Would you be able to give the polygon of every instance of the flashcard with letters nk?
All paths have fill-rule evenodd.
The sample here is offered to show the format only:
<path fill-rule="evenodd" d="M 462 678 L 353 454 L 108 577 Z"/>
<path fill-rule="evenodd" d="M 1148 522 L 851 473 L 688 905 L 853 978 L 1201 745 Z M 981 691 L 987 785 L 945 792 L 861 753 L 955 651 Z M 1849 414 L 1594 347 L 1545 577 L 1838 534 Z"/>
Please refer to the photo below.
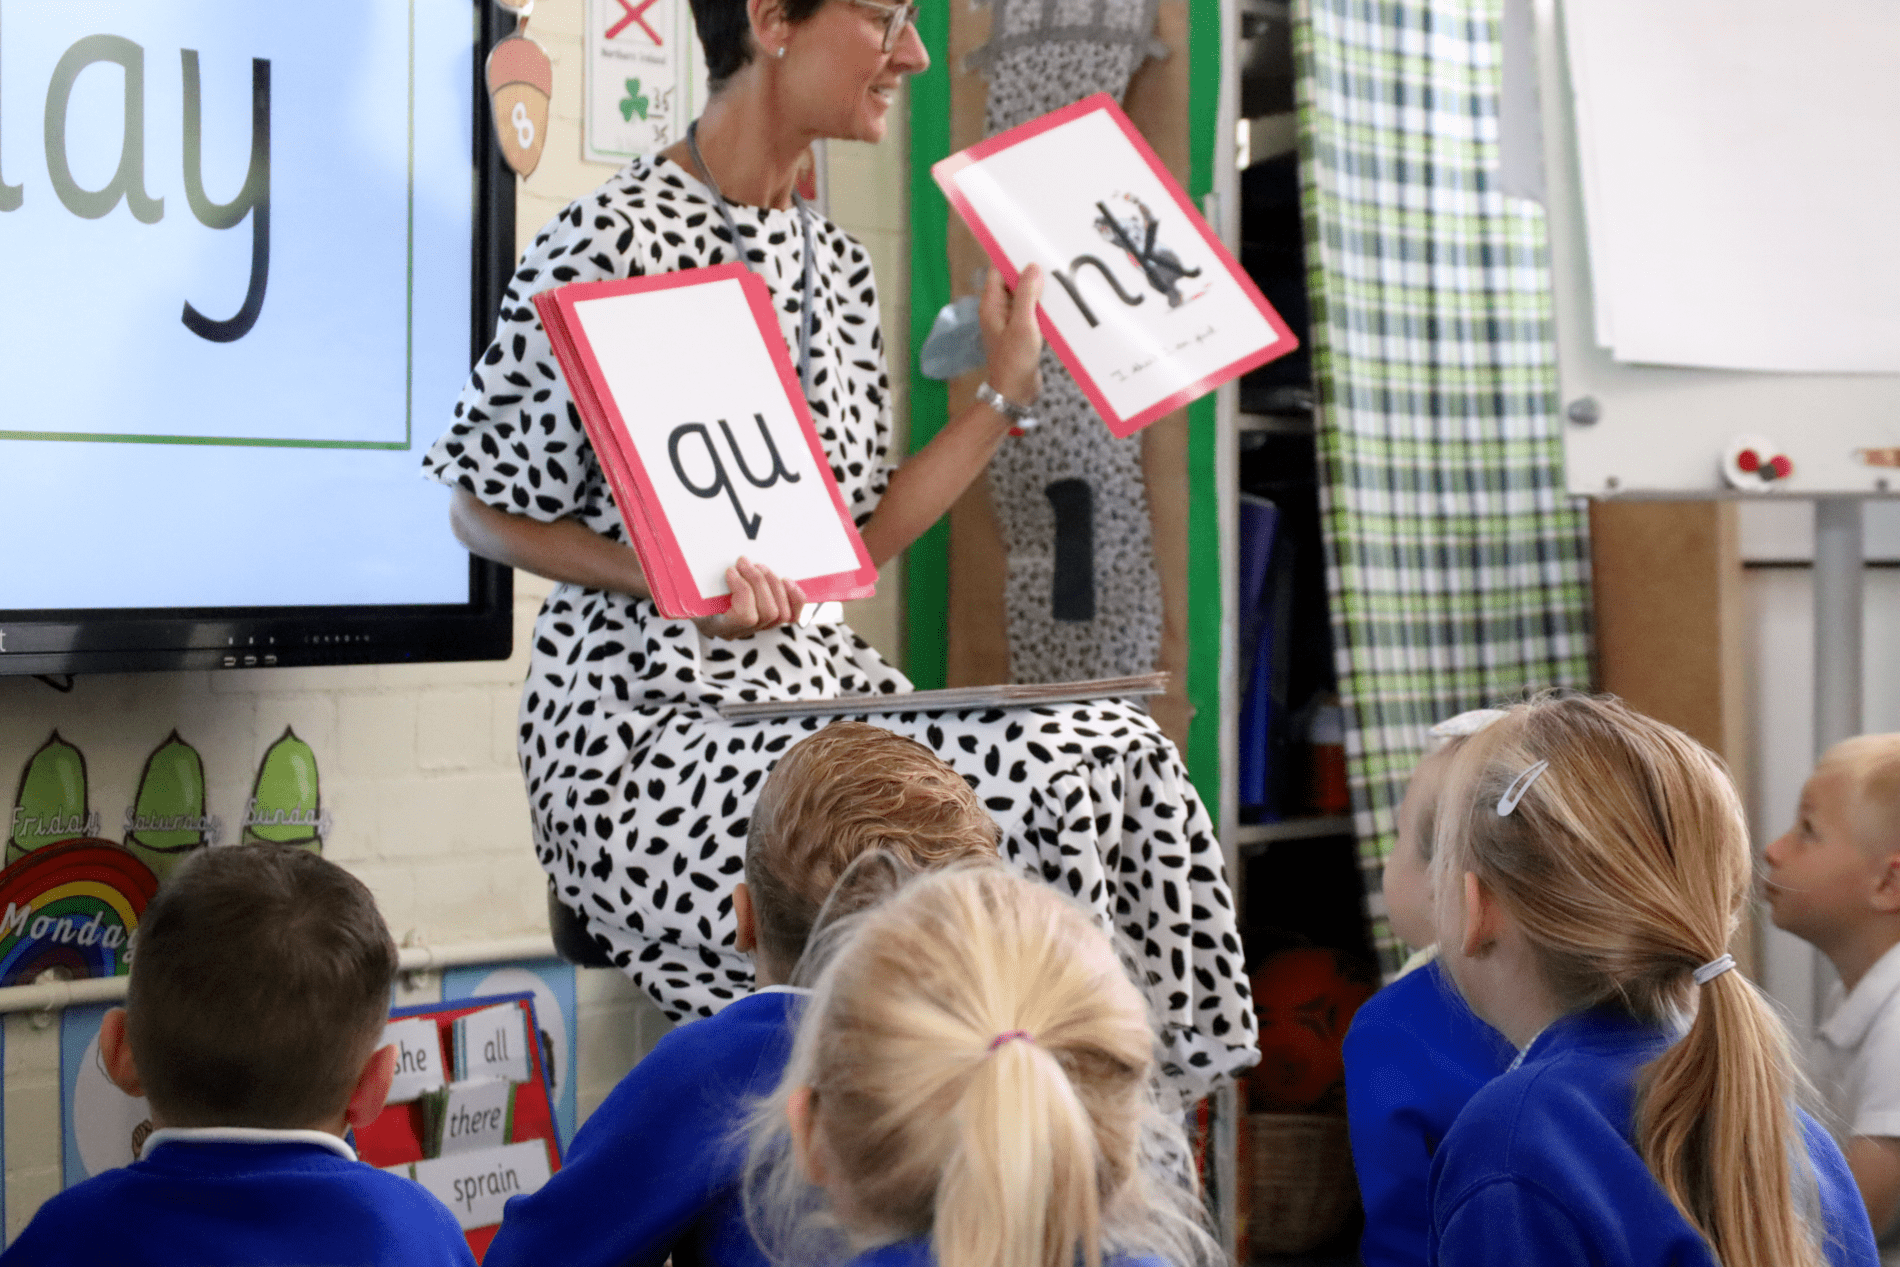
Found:
<path fill-rule="evenodd" d="M 1113 432 L 1124 437 L 1240 375 L 1297 348 L 1297 341 L 1123 112 L 1106 94 L 1098 94 L 979 143 L 934 165 L 933 176 L 1011 287 L 1027 264 L 1040 263 L 1047 277 L 1038 312 L 1045 337 Z"/>

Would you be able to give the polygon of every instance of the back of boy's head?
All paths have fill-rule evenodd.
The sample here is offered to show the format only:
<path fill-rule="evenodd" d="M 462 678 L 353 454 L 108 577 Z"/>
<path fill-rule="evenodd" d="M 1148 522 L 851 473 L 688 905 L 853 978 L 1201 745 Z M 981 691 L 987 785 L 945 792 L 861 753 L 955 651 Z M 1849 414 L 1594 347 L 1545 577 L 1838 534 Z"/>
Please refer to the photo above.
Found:
<path fill-rule="evenodd" d="M 204 849 L 173 874 L 148 906 L 138 928 L 128 993 L 126 1033 L 152 1109 L 170 1126 L 316 1127 L 341 1113 L 385 1022 L 397 951 L 368 889 L 352 875 L 306 850 L 274 843 Z"/>
<path fill-rule="evenodd" d="M 1874 734 L 1850 738 L 1829 748 L 1817 763 L 1816 772 L 1837 771 L 1846 777 L 1849 802 L 1845 808 L 1856 845 L 1872 857 L 1900 852 L 1900 734 Z"/>
<path fill-rule="evenodd" d="M 836 1208 L 851 1233 L 881 1241 L 928 1235 L 941 1267 L 1076 1267 L 1114 1251 L 1154 1253 L 1178 1267 L 1209 1261 L 1218 1253 L 1203 1230 L 1192 1188 L 1159 1163 L 1180 1130 L 1154 1099 L 1155 1043 L 1143 998 L 1091 916 L 1054 890 L 992 866 L 960 866 L 920 876 L 859 919 L 817 980 L 780 1090 L 755 1116 L 748 1212 L 762 1243 L 783 1251 L 796 1242 L 797 1216 L 807 1208 L 783 1162 L 783 1105 L 793 1089 L 808 1086 L 828 1165 L 849 1197 Z"/>
<path fill-rule="evenodd" d="M 1791 1159 L 1800 1157 L 1801 1135 L 1788 1107 L 1795 1078 L 1788 1037 L 1777 1015 L 1742 972 L 1718 970 L 1753 888 L 1753 856 L 1740 800 L 1720 760 L 1687 735 L 1609 698 L 1547 695 L 1506 710 L 1506 716 L 1468 739 L 1455 756 L 1439 806 L 1434 877 L 1441 910 L 1462 910 L 1461 877 L 1473 872 L 1517 923 L 1565 1011 L 1610 1004 L 1658 1026 L 1673 1028 L 1692 1015 L 1687 1032 L 1639 1074 L 1634 1135 L 1639 1153 L 1674 1204 L 1709 1241 L 1724 1267 L 1817 1267 L 1821 1260 L 1795 1195 Z M 1699 987 L 1693 976 L 1706 965 L 1713 971 Z"/>
<path fill-rule="evenodd" d="M 753 900 L 760 949 L 769 961 L 788 971 L 803 952 L 819 912 L 837 880 L 857 857 L 881 849 L 908 869 L 920 871 L 963 860 L 996 859 L 998 828 L 966 781 L 920 743 L 877 727 L 855 722 L 837 722 L 804 739 L 785 752 L 762 787 L 748 825 L 744 875 Z"/>

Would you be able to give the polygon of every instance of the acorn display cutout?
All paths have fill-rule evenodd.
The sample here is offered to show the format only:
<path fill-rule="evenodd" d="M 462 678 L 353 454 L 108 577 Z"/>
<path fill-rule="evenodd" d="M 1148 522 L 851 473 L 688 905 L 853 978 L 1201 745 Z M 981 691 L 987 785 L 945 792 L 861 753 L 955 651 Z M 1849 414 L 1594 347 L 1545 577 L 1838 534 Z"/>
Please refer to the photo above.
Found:
<path fill-rule="evenodd" d="M 1752 492 L 1770 491 L 1784 484 L 1794 473 L 1793 461 L 1773 442 L 1759 435 L 1739 436 L 1731 442 L 1724 456 L 1723 474 L 1730 488 Z"/>
<path fill-rule="evenodd" d="M 486 73 L 498 143 L 509 166 L 524 179 L 536 169 L 543 153 L 552 89 L 552 65 L 546 50 L 524 34 L 525 19 L 514 34 L 498 42 L 487 57 Z"/>
<path fill-rule="evenodd" d="M 55 732 L 28 760 L 18 785 L 4 861 L 10 865 L 36 850 L 65 841 L 91 837 L 97 828 L 90 813 L 85 760 L 81 752 Z"/>
<path fill-rule="evenodd" d="M 242 843 L 281 843 L 322 853 L 322 815 L 318 768 L 314 751 L 288 727 L 280 738 L 268 749 L 261 763 L 245 814 Z"/>
<path fill-rule="evenodd" d="M 147 757 L 123 843 L 153 871 L 161 882 L 194 851 L 216 842 L 217 826 L 206 814 L 203 764 L 199 754 L 174 731 Z"/>

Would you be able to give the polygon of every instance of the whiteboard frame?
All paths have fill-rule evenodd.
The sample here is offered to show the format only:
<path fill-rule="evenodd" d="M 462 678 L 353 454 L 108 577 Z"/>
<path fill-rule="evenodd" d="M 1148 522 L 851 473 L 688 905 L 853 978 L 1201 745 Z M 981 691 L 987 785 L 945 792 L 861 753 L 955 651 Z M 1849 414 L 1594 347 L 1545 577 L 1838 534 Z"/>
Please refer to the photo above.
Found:
<path fill-rule="evenodd" d="M 1559 0 L 1532 0 L 1544 142 L 1548 230 L 1567 489 L 1576 496 L 1668 499 L 1858 497 L 1900 496 L 1900 469 L 1865 466 L 1853 457 L 1855 449 L 1900 446 L 1900 375 L 1758 373 L 1630 364 L 1615 361 L 1595 340 L 1592 291 L 1574 110 Z M 1793 460 L 1793 474 L 1764 492 L 1745 492 L 1727 486 L 1720 464 L 1732 440 L 1743 435 L 1763 435 Z M 1581 425 L 1569 417 L 1570 406 L 1586 397 L 1598 403 L 1601 420 Z"/>

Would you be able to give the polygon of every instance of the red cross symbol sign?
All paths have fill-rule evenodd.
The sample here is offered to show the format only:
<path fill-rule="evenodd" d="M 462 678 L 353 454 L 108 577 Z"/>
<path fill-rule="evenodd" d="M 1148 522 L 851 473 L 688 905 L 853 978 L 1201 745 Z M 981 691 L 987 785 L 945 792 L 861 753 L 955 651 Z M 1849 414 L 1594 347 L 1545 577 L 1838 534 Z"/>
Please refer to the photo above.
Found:
<path fill-rule="evenodd" d="M 630 0 L 615 0 L 625 15 L 605 31 L 605 38 L 612 39 L 616 37 L 630 25 L 636 24 L 643 30 L 656 46 L 663 46 L 664 42 L 654 28 L 648 24 L 643 15 L 656 4 L 659 0 L 641 0 L 637 5 Z"/>

